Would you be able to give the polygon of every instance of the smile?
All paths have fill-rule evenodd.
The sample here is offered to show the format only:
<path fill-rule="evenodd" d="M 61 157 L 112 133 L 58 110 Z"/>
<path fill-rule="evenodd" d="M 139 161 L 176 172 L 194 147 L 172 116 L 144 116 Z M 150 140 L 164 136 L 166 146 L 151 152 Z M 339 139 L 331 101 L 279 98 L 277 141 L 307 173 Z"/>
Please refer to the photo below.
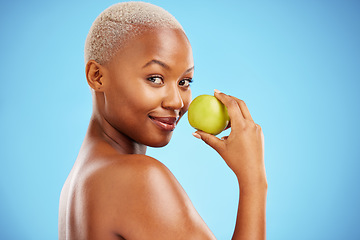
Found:
<path fill-rule="evenodd" d="M 175 129 L 177 120 L 178 120 L 178 117 L 159 117 L 149 116 L 149 117 L 153 122 L 154 123 L 160 128 L 165 131 L 173 131 Z"/>

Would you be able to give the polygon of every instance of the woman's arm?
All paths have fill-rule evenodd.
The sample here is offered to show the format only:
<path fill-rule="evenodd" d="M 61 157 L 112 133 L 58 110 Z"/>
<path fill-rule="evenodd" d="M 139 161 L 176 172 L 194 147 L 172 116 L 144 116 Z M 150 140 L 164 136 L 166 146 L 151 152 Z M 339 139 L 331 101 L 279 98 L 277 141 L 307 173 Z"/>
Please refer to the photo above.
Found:
<path fill-rule="evenodd" d="M 237 220 L 232 240 L 244 239 L 249 240 L 262 240 L 266 238 L 266 229 L 265 220 L 266 204 L 267 184 L 264 161 L 264 139 L 261 127 L 254 122 L 246 105 L 243 101 L 231 96 L 215 91 L 215 96 L 227 107 L 231 123 L 231 131 L 230 135 L 221 139 L 201 131 L 197 131 L 194 136 L 200 138 L 206 143 L 217 151 L 236 175 L 239 183 L 240 193 Z"/>

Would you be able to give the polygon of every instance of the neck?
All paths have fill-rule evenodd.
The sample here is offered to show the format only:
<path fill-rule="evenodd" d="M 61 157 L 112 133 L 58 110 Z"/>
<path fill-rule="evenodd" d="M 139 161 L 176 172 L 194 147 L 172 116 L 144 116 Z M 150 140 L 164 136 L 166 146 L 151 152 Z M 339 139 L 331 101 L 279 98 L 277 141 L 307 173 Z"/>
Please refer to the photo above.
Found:
<path fill-rule="evenodd" d="M 136 142 L 127 136 L 117 130 L 112 126 L 108 122 L 108 121 L 98 114 L 93 114 L 90 122 L 88 130 L 89 134 L 94 137 L 101 138 L 112 146 L 117 151 L 122 154 L 146 154 L 146 146 L 142 144 Z"/>

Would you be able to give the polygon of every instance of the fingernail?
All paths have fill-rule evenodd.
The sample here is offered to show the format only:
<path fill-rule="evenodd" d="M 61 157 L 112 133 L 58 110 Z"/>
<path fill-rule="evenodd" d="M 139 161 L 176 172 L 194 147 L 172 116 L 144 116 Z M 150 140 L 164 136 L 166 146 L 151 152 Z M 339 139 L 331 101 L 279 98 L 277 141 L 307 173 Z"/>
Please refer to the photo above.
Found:
<path fill-rule="evenodd" d="M 197 133 L 192 133 L 193 136 L 199 139 L 201 139 L 201 136 Z"/>
<path fill-rule="evenodd" d="M 220 93 L 222 92 L 217 89 L 214 89 L 214 92 L 216 93 Z"/>

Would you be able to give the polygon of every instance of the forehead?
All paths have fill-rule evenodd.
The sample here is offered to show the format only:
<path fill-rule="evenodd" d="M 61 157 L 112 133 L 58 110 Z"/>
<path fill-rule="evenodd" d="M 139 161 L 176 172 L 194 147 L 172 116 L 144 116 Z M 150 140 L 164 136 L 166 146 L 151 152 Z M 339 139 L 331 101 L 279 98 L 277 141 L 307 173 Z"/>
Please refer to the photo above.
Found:
<path fill-rule="evenodd" d="M 135 65 L 140 65 L 153 59 L 164 61 L 169 65 L 179 64 L 189 65 L 193 65 L 193 57 L 190 43 L 183 31 L 179 29 L 161 28 L 156 28 L 154 29 L 149 29 L 145 30 L 128 40 L 120 49 L 111 62 L 118 64 L 125 62 Z"/>

